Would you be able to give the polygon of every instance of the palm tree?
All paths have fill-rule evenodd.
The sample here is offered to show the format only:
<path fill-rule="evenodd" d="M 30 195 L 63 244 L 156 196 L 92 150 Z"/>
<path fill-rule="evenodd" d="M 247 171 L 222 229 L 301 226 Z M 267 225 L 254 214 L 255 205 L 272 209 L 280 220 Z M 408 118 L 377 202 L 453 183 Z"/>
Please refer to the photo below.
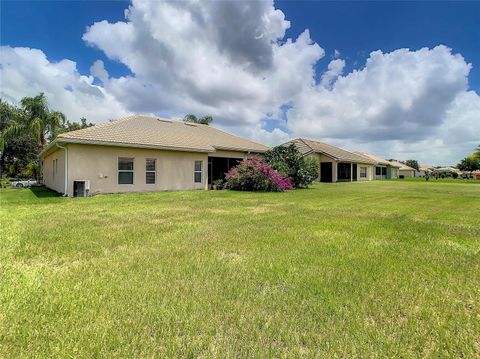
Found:
<path fill-rule="evenodd" d="M 197 116 L 193 114 L 187 114 L 184 118 L 183 120 L 186 122 L 196 123 L 200 124 L 209 125 L 213 121 L 213 117 L 208 115 L 209 116 L 205 116 L 198 118 L 197 117 Z"/>
<path fill-rule="evenodd" d="M 474 153 L 474 157 L 475 155 L 477 159 L 480 160 L 480 146 L 479 144 Z"/>
<path fill-rule="evenodd" d="M 61 112 L 49 110 L 47 100 L 43 92 L 34 97 L 25 97 L 20 101 L 21 107 L 21 115 L 18 114 L 13 117 L 8 127 L 3 130 L 1 134 L 0 145 L 3 148 L 4 141 L 8 140 L 8 138 L 23 133 L 27 132 L 33 135 L 37 143 L 37 153 L 40 153 L 47 141 L 47 136 L 52 140 L 61 124 L 65 121 L 65 115 Z"/>
<path fill-rule="evenodd" d="M 57 130 L 66 119 L 64 114 L 58 111 L 49 111 L 47 100 L 43 92 L 34 97 L 26 97 L 21 100 L 21 104 L 26 114 L 26 121 L 25 126 L 38 140 L 38 145 L 40 152 L 46 144 L 46 139 L 47 135 L 50 135 L 49 140 L 52 140 L 54 135 L 57 131 Z"/>

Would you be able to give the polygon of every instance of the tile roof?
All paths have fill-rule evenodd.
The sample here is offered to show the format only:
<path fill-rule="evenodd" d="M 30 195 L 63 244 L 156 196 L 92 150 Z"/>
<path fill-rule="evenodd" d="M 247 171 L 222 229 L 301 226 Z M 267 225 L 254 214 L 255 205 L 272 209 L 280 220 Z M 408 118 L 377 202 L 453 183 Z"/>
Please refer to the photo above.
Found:
<path fill-rule="evenodd" d="M 185 151 L 212 152 L 219 150 L 226 150 L 264 153 L 268 147 L 245 138 L 233 135 L 210 126 L 185 122 L 177 120 L 165 119 L 148 116 L 135 115 L 83 129 L 60 134 L 57 138 L 58 142 L 112 145 L 120 145 L 134 147 L 158 148 Z"/>
<path fill-rule="evenodd" d="M 312 152 L 325 154 L 335 159 L 342 161 L 356 162 L 359 163 L 375 164 L 375 161 L 367 157 L 324 143 L 306 139 L 300 138 L 289 142 L 295 143 L 295 144 L 301 153 L 306 154 Z"/>
<path fill-rule="evenodd" d="M 390 166 L 398 168 L 400 168 L 400 166 L 392 163 L 383 158 L 379 157 L 378 156 L 363 152 L 362 152 L 357 151 L 353 152 L 359 155 L 364 156 L 376 162 L 376 164 L 381 165 Z"/>
<path fill-rule="evenodd" d="M 404 164 L 398 161 L 391 160 L 393 161 L 388 161 L 393 165 L 397 165 L 395 166 L 399 167 L 399 170 L 411 170 L 415 171 L 415 169 Z"/>

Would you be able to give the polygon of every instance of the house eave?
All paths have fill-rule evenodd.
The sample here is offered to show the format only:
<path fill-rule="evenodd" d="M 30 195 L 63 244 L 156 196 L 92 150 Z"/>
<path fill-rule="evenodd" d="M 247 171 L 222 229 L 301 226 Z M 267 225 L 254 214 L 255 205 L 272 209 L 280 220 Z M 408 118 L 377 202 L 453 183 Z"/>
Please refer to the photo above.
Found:
<path fill-rule="evenodd" d="M 192 148 L 188 147 L 166 146 L 149 144 L 129 143 L 120 142 L 112 141 L 101 141 L 86 139 L 76 139 L 70 138 L 58 137 L 42 151 L 40 155 L 45 154 L 43 153 L 49 150 L 54 143 L 79 144 L 92 145 L 107 146 L 120 147 L 137 148 L 154 149 L 175 151 L 188 152 L 210 153 L 215 152 L 215 148 Z"/>

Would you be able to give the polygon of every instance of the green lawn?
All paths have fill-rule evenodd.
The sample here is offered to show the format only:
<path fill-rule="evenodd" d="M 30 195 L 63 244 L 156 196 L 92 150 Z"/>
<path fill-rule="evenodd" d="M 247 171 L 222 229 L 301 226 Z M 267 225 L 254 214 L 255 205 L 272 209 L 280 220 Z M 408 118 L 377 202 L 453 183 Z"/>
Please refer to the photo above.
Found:
<path fill-rule="evenodd" d="M 0 190 L 0 357 L 249 357 L 364 357 L 480 357 L 480 185 L 430 181 L 378 181 L 366 183 L 316 184 L 311 189 L 277 193 L 249 193 L 222 191 L 204 191 L 110 195 L 81 199 L 68 199 L 52 196 L 49 192 L 6 189 Z"/>

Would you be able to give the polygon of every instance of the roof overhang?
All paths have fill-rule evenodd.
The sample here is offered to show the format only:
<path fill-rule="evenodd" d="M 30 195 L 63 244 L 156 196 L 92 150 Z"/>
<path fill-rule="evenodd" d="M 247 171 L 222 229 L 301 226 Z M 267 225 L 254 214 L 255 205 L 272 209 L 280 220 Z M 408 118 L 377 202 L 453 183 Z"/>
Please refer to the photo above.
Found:
<path fill-rule="evenodd" d="M 336 161 L 339 162 L 356 163 L 363 164 L 374 165 L 377 163 L 372 160 L 364 159 L 359 160 L 349 159 L 340 158 L 332 155 L 326 152 L 319 150 L 312 150 L 312 151 L 305 153 L 308 154 L 314 153 L 319 154 L 321 154 L 331 158 Z"/>
<path fill-rule="evenodd" d="M 79 144 L 92 145 L 107 146 L 120 147 L 137 148 L 154 149 L 175 151 L 188 152 L 210 153 L 215 152 L 215 148 L 212 147 L 208 148 L 194 148 L 171 146 L 165 146 L 145 144 L 129 143 L 118 142 L 108 141 L 101 141 L 81 139 L 76 139 L 58 137 L 48 145 L 45 149 L 40 152 L 39 156 L 43 157 L 47 154 L 51 153 L 53 148 L 56 147 L 56 143 L 61 144 Z"/>
<path fill-rule="evenodd" d="M 230 151 L 244 152 L 253 153 L 264 153 L 268 151 L 269 149 L 270 148 L 262 149 L 242 148 L 231 147 L 227 146 L 214 146 L 215 150 Z"/>

